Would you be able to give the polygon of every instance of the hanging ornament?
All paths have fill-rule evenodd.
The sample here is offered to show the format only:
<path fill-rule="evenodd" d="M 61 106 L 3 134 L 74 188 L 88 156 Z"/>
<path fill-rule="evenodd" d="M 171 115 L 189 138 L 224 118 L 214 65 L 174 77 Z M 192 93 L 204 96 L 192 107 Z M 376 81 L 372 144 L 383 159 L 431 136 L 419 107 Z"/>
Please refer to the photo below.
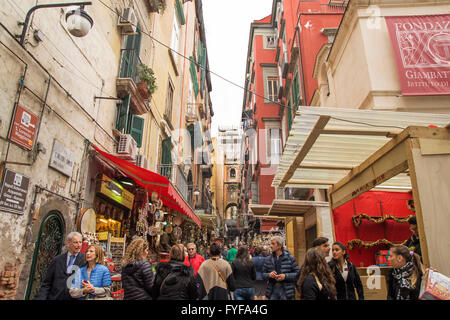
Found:
<path fill-rule="evenodd" d="M 362 219 L 365 219 L 378 224 L 383 222 L 387 220 L 393 220 L 398 223 L 407 223 L 410 218 L 414 215 L 410 215 L 406 217 L 396 217 L 392 215 L 386 215 L 382 217 L 372 217 L 365 214 L 360 214 L 352 217 L 353 223 L 358 228 L 362 221 Z"/>
<path fill-rule="evenodd" d="M 370 248 L 383 244 L 391 246 L 404 244 L 406 242 L 392 242 L 386 239 L 380 239 L 376 241 L 372 242 L 367 242 L 360 239 L 355 239 L 348 241 L 347 244 L 349 250 L 353 250 L 354 246 L 357 245 L 364 248 Z"/>

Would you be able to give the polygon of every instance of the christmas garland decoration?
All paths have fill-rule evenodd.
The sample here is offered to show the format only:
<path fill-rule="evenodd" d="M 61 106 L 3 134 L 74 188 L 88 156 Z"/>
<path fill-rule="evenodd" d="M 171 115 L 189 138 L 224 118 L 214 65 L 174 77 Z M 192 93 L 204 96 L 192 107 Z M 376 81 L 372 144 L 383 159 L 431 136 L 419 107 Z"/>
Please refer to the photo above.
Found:
<path fill-rule="evenodd" d="M 383 244 L 391 246 L 397 245 L 401 245 L 405 243 L 405 241 L 400 243 L 395 243 L 390 241 L 386 239 L 380 239 L 374 242 L 367 242 L 360 239 L 354 239 L 347 242 L 347 247 L 348 245 L 349 250 L 353 250 L 354 246 L 357 245 L 361 247 L 368 248 L 374 247 Z"/>
<path fill-rule="evenodd" d="M 360 214 L 352 217 L 353 223 L 355 227 L 359 227 L 362 221 L 362 219 L 365 219 L 375 223 L 381 223 L 389 219 L 393 220 L 398 223 L 406 223 L 414 215 L 410 215 L 406 217 L 401 217 L 401 218 L 393 216 L 394 215 L 388 215 L 381 217 L 372 217 L 365 214 Z"/>

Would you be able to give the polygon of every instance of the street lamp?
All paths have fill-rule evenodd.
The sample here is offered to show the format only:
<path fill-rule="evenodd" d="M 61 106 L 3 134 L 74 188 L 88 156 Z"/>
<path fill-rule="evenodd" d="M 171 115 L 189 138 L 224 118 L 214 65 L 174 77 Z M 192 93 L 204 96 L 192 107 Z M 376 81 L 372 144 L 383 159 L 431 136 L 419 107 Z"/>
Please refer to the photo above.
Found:
<path fill-rule="evenodd" d="M 49 4 L 37 5 L 33 7 L 28 11 L 24 22 L 19 22 L 19 25 L 23 25 L 22 34 L 15 36 L 20 39 L 19 43 L 23 46 L 31 15 L 35 11 L 39 9 L 48 8 L 62 7 L 75 6 L 80 6 L 79 8 L 72 10 L 68 11 L 65 16 L 68 27 L 68 31 L 74 36 L 79 37 L 83 37 L 89 32 L 93 25 L 93 20 L 87 13 L 84 9 L 84 5 L 92 5 L 92 2 L 87 2 L 61 3 L 53 4 Z"/>

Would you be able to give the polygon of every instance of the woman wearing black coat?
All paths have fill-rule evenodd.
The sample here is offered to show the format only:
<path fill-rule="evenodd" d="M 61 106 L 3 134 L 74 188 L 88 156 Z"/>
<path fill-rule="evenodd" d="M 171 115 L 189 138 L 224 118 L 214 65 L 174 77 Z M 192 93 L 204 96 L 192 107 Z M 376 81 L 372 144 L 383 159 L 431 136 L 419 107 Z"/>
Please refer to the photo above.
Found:
<path fill-rule="evenodd" d="M 299 294 L 302 300 L 336 300 L 336 295 L 335 280 L 331 271 L 327 264 L 323 253 L 319 246 L 308 250 L 306 254 L 305 261 L 303 265 L 298 283 Z"/>
<path fill-rule="evenodd" d="M 177 244 L 172 247 L 170 251 L 170 262 L 162 262 L 157 265 L 156 270 L 155 282 L 152 291 L 152 298 L 155 300 L 196 300 L 198 297 L 198 292 L 194 277 L 194 271 L 192 267 L 183 264 L 186 255 L 183 244 Z"/>
<path fill-rule="evenodd" d="M 122 262 L 122 287 L 124 290 L 124 300 L 151 300 L 151 293 L 153 285 L 153 274 L 151 264 L 145 259 L 147 258 L 149 246 L 147 241 L 141 238 L 139 238 L 132 241 L 128 247 L 124 258 Z"/>
<path fill-rule="evenodd" d="M 328 263 L 334 275 L 336 283 L 335 285 L 337 293 L 337 300 L 356 300 L 355 289 L 356 289 L 358 296 L 358 300 L 364 300 L 363 286 L 358 273 L 354 264 L 349 261 L 345 245 L 340 242 L 335 242 L 332 246 L 332 260 Z"/>

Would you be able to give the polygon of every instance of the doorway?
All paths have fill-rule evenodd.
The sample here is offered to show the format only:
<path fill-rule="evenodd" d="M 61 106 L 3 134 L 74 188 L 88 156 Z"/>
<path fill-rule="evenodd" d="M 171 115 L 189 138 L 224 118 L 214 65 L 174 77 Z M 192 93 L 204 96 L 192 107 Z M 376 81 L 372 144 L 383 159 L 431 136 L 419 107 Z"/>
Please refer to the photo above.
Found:
<path fill-rule="evenodd" d="M 46 215 L 41 224 L 33 256 L 31 268 L 25 298 L 25 300 L 32 300 L 39 290 L 52 260 L 61 253 L 62 245 L 63 247 L 65 228 L 64 221 L 59 211 L 51 211 Z"/>

